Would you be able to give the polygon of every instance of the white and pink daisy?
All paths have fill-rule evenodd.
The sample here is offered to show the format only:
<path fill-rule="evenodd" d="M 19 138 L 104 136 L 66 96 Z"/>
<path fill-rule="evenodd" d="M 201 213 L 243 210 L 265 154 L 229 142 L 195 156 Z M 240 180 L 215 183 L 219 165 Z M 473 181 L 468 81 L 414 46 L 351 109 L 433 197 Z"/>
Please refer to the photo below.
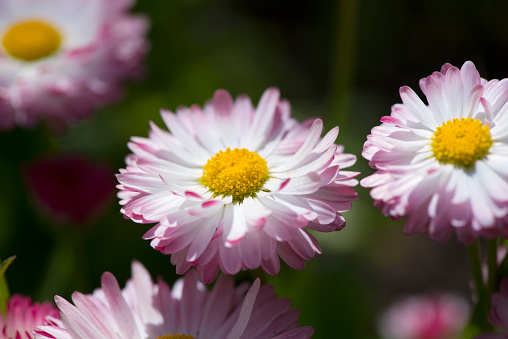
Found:
<path fill-rule="evenodd" d="M 179 274 L 183 274 L 192 266 L 197 266 L 200 280 L 206 283 L 213 281 L 220 268 L 226 273 L 235 274 L 241 270 L 261 267 L 270 274 L 278 274 L 280 267 L 279 257 L 294 269 L 303 269 L 306 261 L 322 251 L 309 230 L 328 232 L 342 229 L 346 222 L 340 213 L 349 210 L 357 194 L 351 187 L 358 183 L 354 178 L 358 173 L 341 170 L 354 164 L 356 156 L 342 153 L 343 147 L 334 143 L 338 133 L 338 126 L 321 138 L 323 124 L 320 119 L 312 119 L 300 124 L 290 117 L 290 104 L 285 100 L 280 100 L 278 89 L 272 88 L 265 91 L 256 109 L 247 96 L 241 95 L 234 101 L 226 90 L 218 90 L 211 101 L 202 109 L 198 105 L 177 108 L 176 114 L 162 109 L 162 118 L 171 132 L 164 131 L 152 123 L 149 138 L 133 137 L 129 147 L 133 153 L 126 158 L 127 167 L 118 174 L 122 213 L 138 223 L 158 223 L 144 235 L 156 250 L 169 255 Z"/>
<path fill-rule="evenodd" d="M 48 302 L 40 304 L 36 302 L 32 303 L 31 298 L 16 294 L 11 296 L 7 303 L 7 311 L 5 317 L 0 314 L 0 339 L 34 339 L 33 330 L 40 325 L 51 325 L 58 317 L 58 311 L 54 305 Z M 49 316 L 52 319 L 45 319 Z"/>
<path fill-rule="evenodd" d="M 147 18 L 127 13 L 134 1 L 128 0 L 0 0 L 0 129 L 9 129 L 15 125 L 30 128 L 39 122 L 40 118 L 45 118 L 53 129 L 60 131 L 70 124 L 89 116 L 95 108 L 118 97 L 122 90 L 121 82 L 126 78 L 138 76 L 142 67 L 142 60 L 148 49 L 145 37 L 148 26 Z"/>
<path fill-rule="evenodd" d="M 432 295 L 420 295 L 407 297 L 393 304 L 383 315 L 380 320 L 379 327 L 380 333 L 383 338 L 390 339 L 445 339 L 460 338 L 460 334 L 468 322 L 470 313 L 470 308 L 467 302 L 462 298 L 449 294 L 434 294 Z"/>
<path fill-rule="evenodd" d="M 77 339 L 207 339 L 300 339 L 310 338 L 314 331 L 312 327 L 299 327 L 297 321 L 300 312 L 290 308 L 290 300 L 276 297 L 273 287 L 269 285 L 260 286 L 259 278 L 249 288 L 248 284 L 243 284 L 235 288 L 233 276 L 222 275 L 217 281 L 212 290 L 207 290 L 205 286 L 199 282 L 195 270 L 190 271 L 173 285 L 172 290 L 161 278 L 155 285 L 146 269 L 138 261 L 132 264 L 132 279 L 128 281 L 125 288 L 121 290 L 115 277 L 109 271 L 102 275 L 102 288 L 95 290 L 93 294 L 85 295 L 75 291 L 72 296 L 74 306 L 59 296 L 55 297 L 61 318 L 55 325 L 39 326 L 36 332 L 36 338 Z"/>
<path fill-rule="evenodd" d="M 468 61 L 459 69 L 446 63 L 441 70 L 420 81 L 420 86 L 428 101 L 428 106 L 407 86 L 400 88 L 402 103 L 394 105 L 390 116 L 383 117 L 381 125 L 373 128 L 364 146 L 363 155 L 377 171 L 360 182 L 363 187 L 372 187 L 371 194 L 375 201 L 375 206 L 394 219 L 407 216 L 404 231 L 409 234 L 419 232 L 428 233 L 433 240 L 445 242 L 455 230 L 461 242 L 471 242 L 479 235 L 490 237 L 501 235 L 508 236 L 508 149 L 508 79 L 487 81 L 481 78 L 473 63 Z"/>

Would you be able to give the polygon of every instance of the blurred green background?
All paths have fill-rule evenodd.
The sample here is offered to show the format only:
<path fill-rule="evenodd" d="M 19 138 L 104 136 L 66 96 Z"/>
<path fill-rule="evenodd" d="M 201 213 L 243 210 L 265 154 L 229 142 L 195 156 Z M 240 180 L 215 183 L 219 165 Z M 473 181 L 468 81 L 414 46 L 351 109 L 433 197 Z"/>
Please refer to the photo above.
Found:
<path fill-rule="evenodd" d="M 130 85 L 123 100 L 98 110 L 93 117 L 71 128 L 65 135 L 54 136 L 42 125 L 31 131 L 19 129 L 1 134 L 0 161 L 0 257 L 18 256 L 6 274 L 12 292 L 30 295 L 36 300 L 52 299 L 56 293 L 68 298 L 74 290 L 89 292 L 100 285 L 100 275 L 105 271 L 114 272 L 122 287 L 130 275 L 130 263 L 135 257 L 145 264 L 154 276 L 161 275 L 170 283 L 177 278 L 169 257 L 156 252 L 141 237 L 151 226 L 137 224 L 123 218 L 116 198 L 112 197 L 105 213 L 88 226 L 79 228 L 53 223 L 49 217 L 37 211 L 20 175 L 20 168 L 41 155 L 77 151 L 98 162 L 106 163 L 115 171 L 125 166 L 124 158 L 129 152 L 126 145 L 131 136 L 147 136 L 149 119 L 163 127 L 159 114 L 161 106 L 173 110 L 180 105 L 203 104 L 219 88 L 228 89 L 234 96 L 246 92 L 255 104 L 266 87 L 277 86 L 292 105 L 294 116 L 301 120 L 314 116 L 323 116 L 327 130 L 336 125 L 341 127 L 338 143 L 345 145 L 346 152 L 357 154 L 358 160 L 352 170 L 361 171 L 360 179 L 373 172 L 360 154 L 367 135 L 383 115 L 389 115 L 391 105 L 400 102 L 398 87 L 408 84 L 419 93 L 418 80 L 438 70 L 446 61 L 460 67 L 465 60 L 473 60 L 484 79 L 508 77 L 508 26 L 506 19 L 508 1 L 408 1 L 386 0 L 317 1 L 219 0 L 153 1 L 139 0 L 133 11 L 147 15 L 153 23 L 150 33 L 151 51 L 147 59 L 147 74 L 143 80 Z M 345 215 L 348 227 L 337 233 L 316 235 L 325 253 L 308 262 L 304 271 L 296 271 L 283 264 L 280 275 L 267 278 L 279 295 L 291 298 L 293 307 L 300 309 L 300 324 L 315 327 L 315 338 L 376 338 L 376 318 L 395 298 L 412 293 L 453 291 L 469 298 L 469 274 L 465 247 L 452 239 L 445 244 L 433 243 L 425 235 L 407 236 L 402 233 L 403 220 L 391 221 L 374 208 L 368 190 L 358 187 L 359 199 Z M 238 276 L 238 280 L 251 278 L 247 271 Z"/>

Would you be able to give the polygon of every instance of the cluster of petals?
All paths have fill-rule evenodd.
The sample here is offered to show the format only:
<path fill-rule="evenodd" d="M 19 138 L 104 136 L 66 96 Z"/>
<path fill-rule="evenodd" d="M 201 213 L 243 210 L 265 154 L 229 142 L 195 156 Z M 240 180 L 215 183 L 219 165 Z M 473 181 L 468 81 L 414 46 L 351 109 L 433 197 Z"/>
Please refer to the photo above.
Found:
<path fill-rule="evenodd" d="M 382 316 L 379 323 L 379 331 L 383 338 L 390 339 L 444 339 L 457 338 L 469 320 L 470 310 L 468 303 L 463 299 L 457 296 L 450 294 L 432 294 L 430 295 L 423 295 L 409 296 L 394 303 Z"/>
<path fill-rule="evenodd" d="M 123 90 L 122 82 L 127 78 L 138 77 L 142 72 L 142 61 L 148 49 L 148 43 L 145 36 L 149 25 L 145 17 L 138 15 L 132 15 L 128 11 L 133 4 L 133 0 L 0 0 L 0 129 L 9 129 L 17 125 L 27 128 L 32 128 L 42 119 L 46 120 L 52 129 L 58 132 L 63 131 L 68 125 L 87 117 L 99 106 L 118 98 Z M 27 61 L 12 56 L 2 45 L 1 39 L 12 26 L 19 22 L 35 19 L 49 24 L 57 29 L 61 36 L 59 48 L 52 54 L 35 60 Z"/>
<path fill-rule="evenodd" d="M 427 99 L 428 105 L 423 102 L 412 89 L 406 86 L 400 88 L 400 95 L 403 103 L 394 105 L 390 115 L 381 119 L 382 125 L 373 128 L 364 145 L 363 155 L 376 172 L 360 181 L 362 186 L 372 188 L 371 193 L 375 206 L 394 219 L 407 216 L 404 231 L 409 234 L 427 232 L 432 240 L 445 241 L 455 232 L 460 240 L 467 243 L 479 236 L 491 237 L 508 234 L 508 143 L 508 79 L 487 81 L 481 78 L 473 63 L 468 61 L 460 69 L 446 63 L 440 71 L 420 80 L 420 87 Z M 484 126 L 488 127 L 492 143 L 486 155 L 479 159 L 469 168 L 438 161 L 434 155 L 432 141 L 435 131 L 446 122 L 461 118 L 478 120 Z"/>
<path fill-rule="evenodd" d="M 73 305 L 59 296 L 54 297 L 61 313 L 61 321 L 56 320 L 54 325 L 38 326 L 35 338 L 78 339 L 152 339 L 161 336 L 179 335 L 202 339 L 272 339 L 310 338 L 314 331 L 312 327 L 299 327 L 297 322 L 299 311 L 290 308 L 290 300 L 275 297 L 273 286 L 267 285 L 260 286 L 259 278 L 249 287 L 246 283 L 235 287 L 233 276 L 221 275 L 212 290 L 207 290 L 205 286 L 198 281 L 195 270 L 190 271 L 182 278 L 176 281 L 171 289 L 161 278 L 154 284 L 147 270 L 138 261 L 132 264 L 132 278 L 127 283 L 125 288 L 121 290 L 115 277 L 109 271 L 102 275 L 102 288 L 95 290 L 93 294 L 86 295 L 76 292 L 72 294 Z"/>
<path fill-rule="evenodd" d="M 301 123 L 290 117 L 290 106 L 287 100 L 280 100 L 278 88 L 270 88 L 264 92 L 256 109 L 246 95 L 239 95 L 235 101 L 225 89 L 216 91 L 212 100 L 202 108 L 196 105 L 178 108 L 175 113 L 163 110 L 161 116 L 171 133 L 161 129 L 152 123 L 149 138 L 133 137 L 128 146 L 133 153 L 126 157 L 127 167 L 118 175 L 122 213 L 128 218 L 140 223 L 158 223 L 144 235 L 144 239 L 151 239 L 151 246 L 165 254 L 172 254 L 171 259 L 179 274 L 184 274 L 191 266 L 196 266 L 201 281 L 208 283 L 214 280 L 220 268 L 227 274 L 235 274 L 241 270 L 262 268 L 270 274 L 278 274 L 280 267 L 280 258 L 295 269 L 303 269 L 306 261 L 322 250 L 308 230 L 327 232 L 343 229 L 345 221 L 341 213 L 351 208 L 351 201 L 357 199 L 357 194 L 351 187 L 358 183 L 354 177 L 359 173 L 342 170 L 356 163 L 356 156 L 343 153 L 343 147 L 334 143 L 338 133 L 338 126 L 322 137 L 323 122 L 319 119 L 311 119 Z M 270 177 L 255 197 L 248 196 L 240 203 L 233 202 L 231 196 L 215 196 L 199 182 L 203 174 L 203 166 L 218 152 L 228 149 L 245 149 L 256 153 L 266 161 Z"/>
<path fill-rule="evenodd" d="M 0 315 L 0 339 L 34 339 L 33 331 L 40 325 L 51 325 L 53 322 L 45 317 L 50 317 L 55 320 L 58 318 L 58 311 L 53 304 L 46 302 L 40 304 L 36 302 L 32 304 L 30 297 L 15 294 L 8 300 L 5 318 Z"/>

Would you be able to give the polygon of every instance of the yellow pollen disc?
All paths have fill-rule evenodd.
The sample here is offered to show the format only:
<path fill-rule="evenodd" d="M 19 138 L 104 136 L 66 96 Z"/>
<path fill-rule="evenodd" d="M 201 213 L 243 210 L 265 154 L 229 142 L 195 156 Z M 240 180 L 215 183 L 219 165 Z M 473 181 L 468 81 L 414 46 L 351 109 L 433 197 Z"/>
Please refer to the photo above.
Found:
<path fill-rule="evenodd" d="M 448 163 L 468 168 L 472 167 L 476 161 L 484 157 L 488 152 L 492 144 L 492 140 L 490 134 L 489 127 L 483 125 L 479 120 L 470 118 L 464 118 L 460 119 L 454 118 L 453 121 L 446 121 L 442 126 L 437 128 L 432 138 L 432 148 L 436 159 L 442 163 Z"/>
<path fill-rule="evenodd" d="M 268 179 L 269 175 L 268 169 L 266 161 L 255 152 L 251 152 L 245 148 L 241 149 L 236 148 L 232 150 L 228 147 L 225 152 L 220 151 L 211 158 L 203 168 L 203 175 L 200 182 L 212 192 L 214 197 L 221 196 L 232 196 L 234 202 L 240 203 L 247 197 L 256 197 L 257 194 Z"/>
<path fill-rule="evenodd" d="M 189 335 L 179 334 L 178 333 L 175 335 L 171 334 L 167 335 L 159 336 L 156 338 L 154 339 L 197 339 Z"/>
<path fill-rule="evenodd" d="M 14 24 L 9 27 L 3 37 L 2 42 L 4 48 L 13 57 L 27 61 L 32 61 L 49 56 L 59 49 L 61 37 L 58 31 L 53 27 L 46 23 L 38 21 L 30 21 L 21 21 Z"/>

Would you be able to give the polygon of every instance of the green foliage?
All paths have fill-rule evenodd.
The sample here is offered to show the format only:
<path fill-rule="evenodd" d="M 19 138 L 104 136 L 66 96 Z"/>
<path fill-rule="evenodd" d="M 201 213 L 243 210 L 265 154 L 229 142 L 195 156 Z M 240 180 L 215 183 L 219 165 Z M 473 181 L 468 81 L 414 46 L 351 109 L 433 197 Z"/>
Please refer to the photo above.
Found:
<path fill-rule="evenodd" d="M 13 256 L 12 256 L 7 259 L 1 262 L 0 265 L 0 310 L 5 317 L 5 313 L 6 315 L 7 302 L 10 296 L 10 294 L 7 282 L 5 275 L 5 273 L 7 269 L 14 260 L 17 257 Z"/>

